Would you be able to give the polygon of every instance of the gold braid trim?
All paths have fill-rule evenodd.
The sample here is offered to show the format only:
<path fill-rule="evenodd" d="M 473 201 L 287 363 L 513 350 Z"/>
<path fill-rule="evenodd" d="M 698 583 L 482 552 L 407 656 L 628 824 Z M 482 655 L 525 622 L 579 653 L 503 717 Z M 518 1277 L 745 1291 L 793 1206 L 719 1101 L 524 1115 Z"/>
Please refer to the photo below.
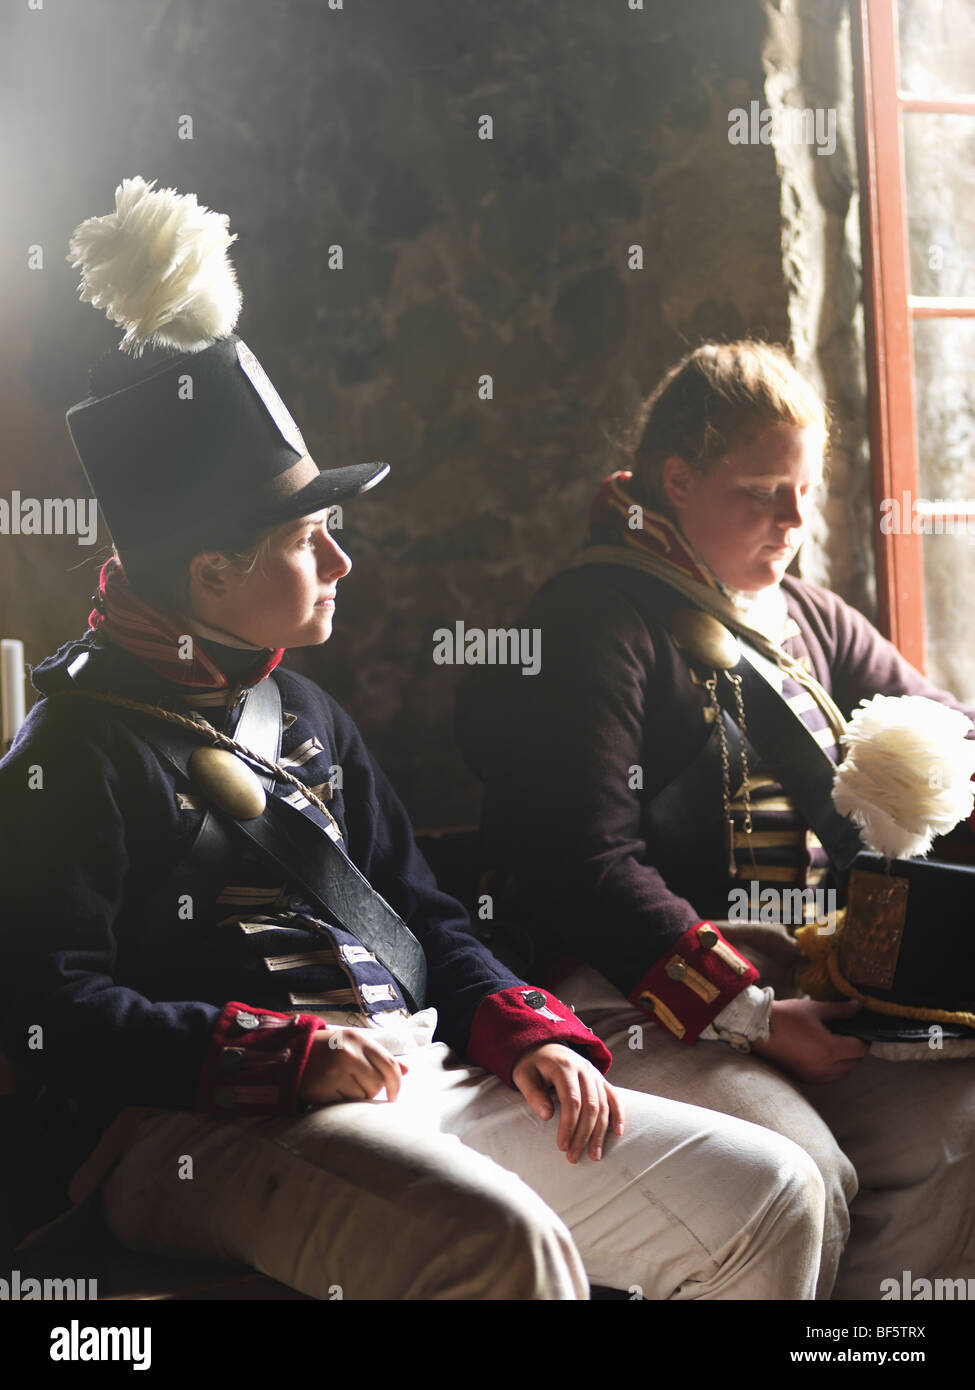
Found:
<path fill-rule="evenodd" d="M 827 957 L 830 951 L 832 936 L 821 932 L 815 924 L 810 923 L 798 927 L 795 932 L 795 940 L 808 963 L 798 977 L 797 984 L 801 991 L 818 1000 L 832 1000 L 840 997 L 832 983 L 827 965 Z M 845 908 L 839 910 L 836 915 L 838 930 L 846 912 Z"/>
<path fill-rule="evenodd" d="M 810 925 L 798 928 L 795 939 L 810 964 L 799 977 L 798 986 L 813 998 L 824 999 L 830 996 L 830 985 L 840 994 L 869 1006 L 873 1011 L 890 1016 L 909 1018 L 917 1021 L 956 1024 L 975 1029 L 975 1013 L 967 1011 L 952 1011 L 900 1004 L 874 997 L 860 991 L 844 977 L 837 962 L 835 945 L 836 933 L 826 936 Z M 840 926 L 839 917 L 846 914 L 844 908 L 837 916 L 837 930 Z"/>
<path fill-rule="evenodd" d="M 888 1015 L 913 1019 L 918 1021 L 957 1024 L 975 1029 L 975 1014 L 968 1011 L 952 1011 L 898 1004 L 890 1001 L 881 1000 L 861 992 L 844 978 L 835 959 L 834 953 L 831 949 L 825 958 L 830 977 L 837 989 L 848 996 L 870 1006 L 873 1011 Z"/>
<path fill-rule="evenodd" d="M 284 768 L 218 730 L 201 715 L 194 719 L 159 706 L 146 704 L 126 697 L 100 692 L 75 689 L 62 691 L 58 693 L 84 697 L 145 713 L 180 726 L 207 739 L 212 743 L 233 752 L 240 752 L 266 770 L 300 790 L 303 795 L 323 813 L 341 837 L 337 821 L 325 802 L 298 778 Z"/>

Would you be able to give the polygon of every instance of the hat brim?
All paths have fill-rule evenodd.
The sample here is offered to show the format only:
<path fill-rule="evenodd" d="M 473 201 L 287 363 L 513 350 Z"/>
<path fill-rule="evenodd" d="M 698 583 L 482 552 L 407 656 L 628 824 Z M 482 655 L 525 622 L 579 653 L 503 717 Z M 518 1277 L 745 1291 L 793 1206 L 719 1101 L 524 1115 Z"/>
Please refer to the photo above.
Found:
<path fill-rule="evenodd" d="M 926 1048 L 930 1047 L 930 1025 L 921 1021 L 909 1018 L 882 1014 L 865 1009 L 851 1017 L 826 1021 L 827 1028 L 833 1033 L 860 1038 L 864 1041 L 913 1043 Z M 975 1039 L 975 1031 L 963 1025 L 947 1023 L 939 1023 L 944 1039 Z"/>
<path fill-rule="evenodd" d="M 119 552 L 131 580 L 135 583 L 139 573 L 151 572 L 163 563 L 170 569 L 174 563 L 184 563 L 201 550 L 245 549 L 280 526 L 360 495 L 381 482 L 391 470 L 386 462 L 372 462 L 324 470 L 309 483 L 286 498 L 270 501 L 256 512 L 250 509 L 247 521 L 229 522 L 221 528 L 208 524 L 205 529 L 185 528 L 181 535 L 182 545 L 177 549 L 170 534 L 161 539 L 158 551 L 147 543 L 131 554 L 118 545 Z"/>
<path fill-rule="evenodd" d="M 252 518 L 244 529 L 249 537 L 270 531 L 279 526 L 361 495 L 381 482 L 389 474 L 390 466 L 384 462 L 371 462 L 324 470 L 309 483 L 286 498 L 268 504 L 261 512 L 259 519 Z"/>
<path fill-rule="evenodd" d="M 288 501 L 288 509 L 294 519 L 344 500 L 360 495 L 375 486 L 387 476 L 390 470 L 389 464 L 384 462 L 372 462 L 321 471 L 319 477 L 297 492 Z"/>

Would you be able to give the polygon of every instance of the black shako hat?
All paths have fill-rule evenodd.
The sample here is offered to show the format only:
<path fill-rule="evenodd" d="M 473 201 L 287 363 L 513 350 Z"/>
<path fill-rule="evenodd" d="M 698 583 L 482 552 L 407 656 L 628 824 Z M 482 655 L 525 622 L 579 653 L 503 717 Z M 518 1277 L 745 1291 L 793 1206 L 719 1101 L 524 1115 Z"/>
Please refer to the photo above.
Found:
<path fill-rule="evenodd" d="M 837 962 L 844 977 L 866 997 L 902 1007 L 903 1013 L 887 1014 L 866 1006 L 850 1019 L 830 1022 L 831 1030 L 875 1041 L 928 1042 L 930 1023 L 936 1020 L 947 1038 L 974 1038 L 975 1031 L 961 1019 L 945 1019 L 942 1013 L 975 1015 L 975 866 L 936 860 L 906 859 L 888 863 L 881 855 L 863 852 L 853 861 L 846 887 L 846 919 L 837 939 Z"/>
<path fill-rule="evenodd" d="M 975 1031 L 975 867 L 925 857 L 936 839 L 971 814 L 975 755 L 970 717 L 924 696 L 878 696 L 860 701 L 843 734 L 844 758 L 834 775 L 833 800 L 837 810 L 854 818 L 867 848 L 838 879 L 845 896 L 845 915 L 832 936 L 821 937 L 829 977 L 839 992 L 861 999 L 864 1010 L 848 1019 L 830 1022 L 831 1029 L 871 1040 L 930 1043 L 929 1026 L 937 1023 L 946 1037 L 972 1039 Z"/>
<path fill-rule="evenodd" d="M 70 261 L 82 267 L 81 295 L 126 329 L 119 351 L 108 352 L 90 372 L 90 396 L 67 411 L 66 421 L 75 448 L 130 578 L 182 563 L 204 548 L 236 548 L 272 528 L 361 493 L 386 476 L 389 465 L 377 461 L 321 471 L 309 455 L 299 428 L 251 349 L 232 332 L 242 300 L 225 248 L 236 238 L 227 233 L 228 217 L 198 206 L 195 195 L 180 195 L 137 178 L 124 180 L 116 190 L 116 212 L 81 224 L 72 235 Z"/>

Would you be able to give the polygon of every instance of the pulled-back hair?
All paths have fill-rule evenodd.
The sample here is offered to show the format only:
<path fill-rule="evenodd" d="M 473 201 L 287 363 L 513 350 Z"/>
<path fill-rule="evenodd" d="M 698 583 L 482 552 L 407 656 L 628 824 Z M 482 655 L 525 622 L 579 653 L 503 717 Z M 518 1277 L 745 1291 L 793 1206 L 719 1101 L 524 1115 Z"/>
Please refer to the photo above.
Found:
<path fill-rule="evenodd" d="M 171 613 L 180 612 L 186 605 L 189 579 L 188 566 L 184 563 L 167 566 L 163 564 L 141 565 L 137 561 L 126 571 L 130 584 L 139 597 L 152 606 Z M 217 570 L 232 569 L 245 578 L 252 573 L 263 563 L 270 551 L 275 530 L 270 530 L 252 541 L 229 548 L 212 547 L 222 555 L 222 561 L 211 562 Z M 113 547 L 113 553 L 118 556 L 117 550 Z"/>
<path fill-rule="evenodd" d="M 777 424 L 801 428 L 821 426 L 828 440 L 829 412 L 814 388 L 802 378 L 783 347 L 754 340 L 743 340 L 726 344 L 709 342 L 697 347 L 666 373 L 645 403 L 642 435 L 632 456 L 633 477 L 647 505 L 659 511 L 671 511 L 662 484 L 663 465 L 668 457 L 676 456 L 703 475 L 722 457 Z"/>

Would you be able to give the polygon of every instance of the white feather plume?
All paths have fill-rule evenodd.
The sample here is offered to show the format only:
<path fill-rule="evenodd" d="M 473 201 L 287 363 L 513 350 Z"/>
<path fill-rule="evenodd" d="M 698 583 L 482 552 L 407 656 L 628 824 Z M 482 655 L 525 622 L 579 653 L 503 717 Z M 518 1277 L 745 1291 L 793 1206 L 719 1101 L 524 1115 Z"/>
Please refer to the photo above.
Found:
<path fill-rule="evenodd" d="M 974 789 L 970 780 L 975 770 L 975 741 L 965 740 L 973 722 L 962 713 L 920 696 L 891 697 L 880 695 L 861 701 L 850 722 L 843 740 L 845 756 L 834 777 L 833 801 L 840 813 L 852 815 L 869 847 L 889 860 L 928 853 L 935 835 L 947 832 L 972 812 Z"/>
<path fill-rule="evenodd" d="M 82 271 L 80 298 L 105 311 L 111 320 L 126 330 L 119 347 L 137 357 L 148 344 L 190 352 L 199 351 L 231 332 L 241 311 L 241 294 L 226 250 L 237 237 L 228 233 L 229 218 L 199 205 L 195 194 L 181 195 L 171 188 L 154 191 L 155 183 L 137 177 L 123 180 L 115 192 L 116 212 L 82 221 L 72 235 L 68 260 Z"/>

